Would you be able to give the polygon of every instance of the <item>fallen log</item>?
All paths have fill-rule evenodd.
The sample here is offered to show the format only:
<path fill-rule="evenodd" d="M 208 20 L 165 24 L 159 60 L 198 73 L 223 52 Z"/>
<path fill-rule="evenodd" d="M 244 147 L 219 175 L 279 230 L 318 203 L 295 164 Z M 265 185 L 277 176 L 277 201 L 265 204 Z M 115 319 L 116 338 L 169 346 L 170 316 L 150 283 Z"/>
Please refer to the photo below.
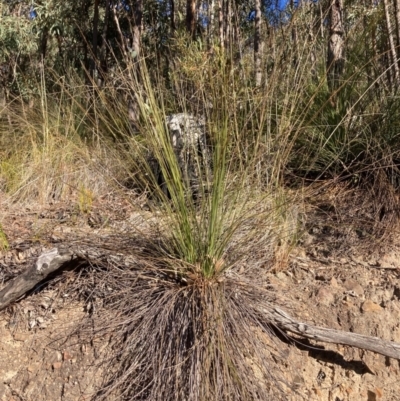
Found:
<path fill-rule="evenodd" d="M 385 356 L 400 360 L 400 344 L 375 337 L 315 326 L 295 319 L 278 307 L 272 305 L 267 309 L 260 309 L 260 313 L 264 316 L 268 324 L 274 325 L 283 331 L 292 333 L 304 338 L 311 339 L 318 342 L 332 343 L 350 346 L 375 352 Z M 77 259 L 94 260 L 98 258 L 104 258 L 116 261 L 122 266 L 132 264 L 132 257 L 119 254 L 110 254 L 107 252 L 103 253 L 97 248 L 81 250 L 77 249 L 73 250 L 62 250 L 55 248 L 47 252 L 42 253 L 34 265 L 23 273 L 6 283 L 5 287 L 0 292 L 0 310 L 10 305 L 36 286 L 52 273 L 57 271 L 70 262 Z"/>

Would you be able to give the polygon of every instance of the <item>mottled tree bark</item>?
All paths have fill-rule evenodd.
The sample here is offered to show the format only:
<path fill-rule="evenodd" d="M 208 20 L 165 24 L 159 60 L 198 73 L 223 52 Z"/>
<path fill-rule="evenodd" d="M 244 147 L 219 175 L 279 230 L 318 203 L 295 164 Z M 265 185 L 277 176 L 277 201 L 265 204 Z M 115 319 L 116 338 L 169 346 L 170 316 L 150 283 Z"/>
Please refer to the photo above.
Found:
<path fill-rule="evenodd" d="M 224 19 L 223 15 L 224 15 L 223 11 L 224 7 L 224 0 L 219 0 L 218 3 L 218 12 L 219 32 L 219 39 L 221 48 L 223 48 L 225 43 L 224 38 Z"/>
<path fill-rule="evenodd" d="M 393 33 L 391 21 L 391 14 L 390 5 L 387 0 L 383 0 L 384 5 L 386 22 L 388 38 L 389 42 L 390 50 L 392 58 L 392 63 L 394 71 L 394 74 L 396 85 L 398 85 L 400 80 L 400 71 L 397 58 L 397 53 Z"/>
<path fill-rule="evenodd" d="M 132 49 L 134 53 L 134 60 L 137 60 L 140 54 L 141 48 L 140 49 L 141 37 L 142 26 L 143 4 L 143 0 L 137 0 L 134 2 L 133 15 L 132 38 Z"/>
<path fill-rule="evenodd" d="M 261 61 L 262 56 L 261 52 L 262 48 L 261 39 L 261 0 L 255 0 L 255 19 L 254 42 L 254 58 L 255 78 L 255 82 L 256 86 L 260 86 L 262 78 Z"/>
<path fill-rule="evenodd" d="M 327 69 L 327 79 L 330 90 L 333 91 L 339 86 L 340 81 L 344 68 L 344 35 L 343 12 L 343 0 L 331 0 L 329 16 L 329 37 L 328 46 Z"/>

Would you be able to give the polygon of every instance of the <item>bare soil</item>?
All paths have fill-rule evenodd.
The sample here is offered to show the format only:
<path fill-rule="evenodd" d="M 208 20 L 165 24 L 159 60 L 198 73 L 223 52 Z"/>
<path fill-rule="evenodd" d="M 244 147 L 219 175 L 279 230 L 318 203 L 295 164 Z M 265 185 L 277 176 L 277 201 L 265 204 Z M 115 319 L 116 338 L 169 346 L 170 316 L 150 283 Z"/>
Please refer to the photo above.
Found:
<path fill-rule="evenodd" d="M 394 233 L 384 241 L 378 242 L 367 238 L 362 228 L 344 224 L 334 226 L 327 216 L 333 212 L 314 208 L 305 225 L 305 231 L 299 245 L 293 249 L 285 266 L 267 273 L 269 281 L 281 298 L 287 301 L 289 313 L 301 320 L 321 326 L 373 336 L 400 343 L 400 236 Z M 79 300 L 79 275 L 75 272 L 65 272 L 29 294 L 18 302 L 0 313 L 0 401 L 94 400 L 96 392 L 102 385 L 102 362 L 110 339 L 92 336 L 89 330 L 81 331 L 82 323 L 93 311 L 93 306 Z M 400 400 L 400 362 L 370 352 L 343 346 L 317 343 L 282 336 L 282 348 L 285 358 L 276 361 L 292 388 L 287 393 L 287 400 L 359 401 L 392 400 Z M 94 203 L 86 214 L 76 206 L 58 203 L 39 210 L 25 207 L 2 207 L 0 220 L 12 248 L 0 253 L 0 280 L 5 281 L 19 273 L 32 263 L 43 249 L 70 236 L 79 227 L 80 233 L 123 229 L 126 224 L 140 221 L 136 207 L 124 200 L 105 197 Z"/>

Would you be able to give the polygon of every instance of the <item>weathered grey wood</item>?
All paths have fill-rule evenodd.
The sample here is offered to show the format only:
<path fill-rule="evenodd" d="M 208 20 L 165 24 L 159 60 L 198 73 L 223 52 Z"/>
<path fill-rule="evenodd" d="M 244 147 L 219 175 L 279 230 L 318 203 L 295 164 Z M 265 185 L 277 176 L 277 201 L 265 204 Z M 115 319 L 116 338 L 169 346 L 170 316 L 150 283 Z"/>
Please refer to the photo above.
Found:
<path fill-rule="evenodd" d="M 339 344 L 356 347 L 362 349 L 372 351 L 380 354 L 386 356 L 400 360 L 400 344 L 375 337 L 348 332 L 325 328 L 314 326 L 307 323 L 300 322 L 290 316 L 282 310 L 276 307 L 271 307 L 271 310 L 263 310 L 261 311 L 271 323 L 283 330 L 291 332 L 305 338 L 311 339 L 322 342 Z"/>
<path fill-rule="evenodd" d="M 0 292 L 0 310 L 4 309 L 42 281 L 50 274 L 57 270 L 66 263 L 76 258 L 71 251 L 60 251 L 56 248 L 55 248 L 47 252 L 42 253 L 39 257 L 34 266 L 33 266 L 20 275 L 9 281 Z"/>

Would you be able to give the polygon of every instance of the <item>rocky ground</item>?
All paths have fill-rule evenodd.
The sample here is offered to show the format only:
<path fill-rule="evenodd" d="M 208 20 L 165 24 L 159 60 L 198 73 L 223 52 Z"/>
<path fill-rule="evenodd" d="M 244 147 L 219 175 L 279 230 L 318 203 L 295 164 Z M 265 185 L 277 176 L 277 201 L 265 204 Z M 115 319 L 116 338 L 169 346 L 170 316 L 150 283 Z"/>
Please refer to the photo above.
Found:
<path fill-rule="evenodd" d="M 299 319 L 316 325 L 378 337 L 400 343 L 400 236 L 394 233 L 385 241 L 378 243 L 366 239 L 362 230 L 344 224 L 340 229 L 330 224 L 326 214 L 322 215 L 317 207 L 312 224 L 308 220 L 300 244 L 293 249 L 286 265 L 267 273 L 270 283 L 289 305 L 297 305 L 289 312 Z M 79 277 L 73 272 L 65 272 L 0 313 L 0 401 L 91 400 L 102 382 L 102 361 L 107 354 L 108 338 L 92 336 L 88 330 L 81 330 L 83 320 L 87 321 L 91 306 L 79 300 Z M 287 394 L 287 400 L 359 401 L 400 400 L 400 362 L 370 352 L 343 346 L 308 342 L 300 339 L 290 341 L 282 337 L 283 359 L 276 361 L 292 388 Z M 76 207 L 63 204 L 54 204 L 39 211 L 32 208 L 3 207 L 0 217 L 3 228 L 7 235 L 12 248 L 0 254 L 0 280 L 5 281 L 23 271 L 43 249 L 70 236 L 76 230 L 91 232 L 107 230 L 140 220 L 136 207 L 122 199 L 104 198 L 93 204 L 90 211 L 84 213 Z"/>

